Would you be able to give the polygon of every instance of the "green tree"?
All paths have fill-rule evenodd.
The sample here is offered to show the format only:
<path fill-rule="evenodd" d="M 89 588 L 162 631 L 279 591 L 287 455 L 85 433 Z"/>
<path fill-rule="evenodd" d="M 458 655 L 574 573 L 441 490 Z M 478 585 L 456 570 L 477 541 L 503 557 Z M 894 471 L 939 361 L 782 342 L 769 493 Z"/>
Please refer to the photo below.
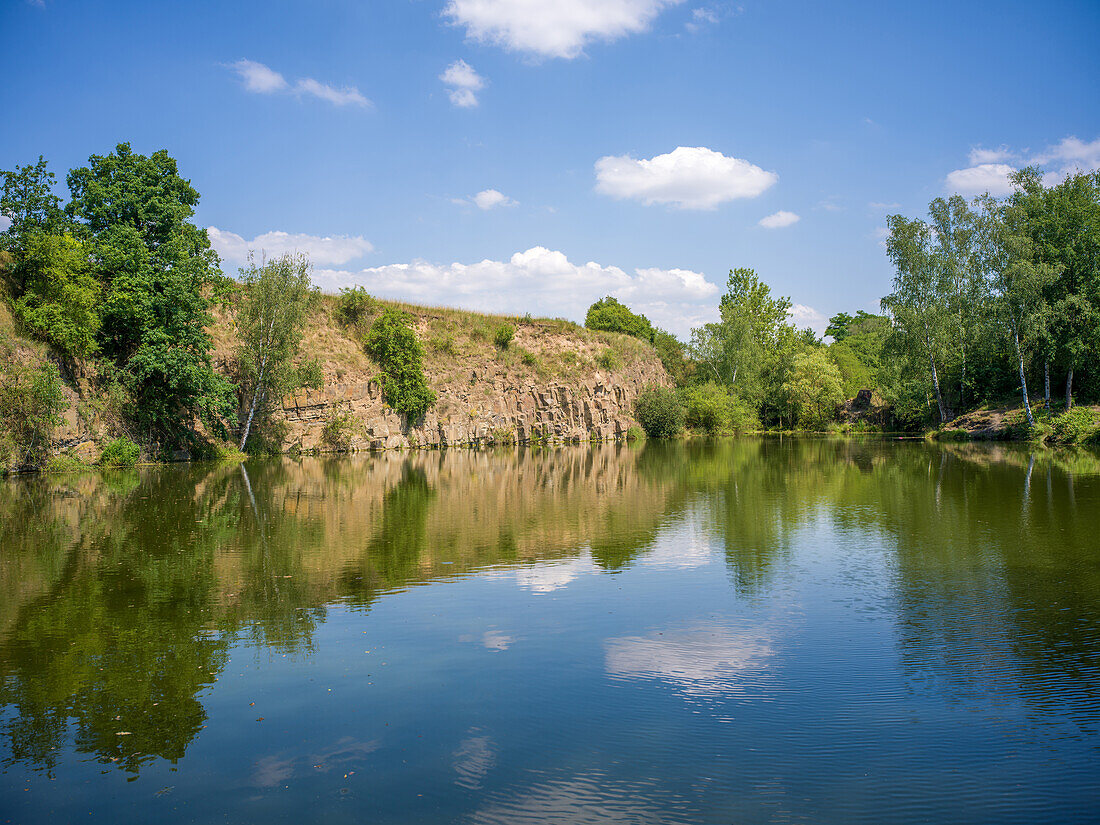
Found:
<path fill-rule="evenodd" d="M 900 215 L 891 215 L 887 219 L 890 234 L 887 240 L 887 253 L 896 269 L 893 292 L 882 300 L 882 308 L 891 317 L 895 331 L 906 348 L 918 353 L 927 363 L 941 423 L 949 419 L 950 415 L 941 390 L 937 363 L 942 353 L 942 341 L 946 312 L 940 289 L 938 265 L 934 251 L 931 228 L 921 219 L 910 220 Z"/>
<path fill-rule="evenodd" d="M 250 256 L 248 268 L 242 270 L 243 300 L 236 318 L 238 341 L 238 359 L 242 380 L 240 388 L 242 399 L 248 410 L 243 426 L 239 449 L 245 450 L 254 420 L 265 421 L 282 396 L 302 385 L 302 375 L 294 362 L 299 353 L 303 328 L 309 311 L 316 305 L 318 292 L 311 284 L 311 265 L 307 255 L 287 253 L 258 267 Z"/>
<path fill-rule="evenodd" d="M 585 326 L 590 329 L 624 333 L 648 342 L 653 342 L 654 330 L 648 318 L 644 315 L 635 313 L 615 298 L 610 296 L 592 303 L 586 315 Z"/>
<path fill-rule="evenodd" d="M 100 351 L 125 371 L 136 406 L 134 417 L 150 438 L 178 442 L 196 415 L 213 424 L 232 411 L 232 386 L 214 372 L 211 361 L 212 342 L 205 328 L 211 321 L 207 293 L 218 279 L 217 257 L 205 232 L 190 222 L 200 195 L 180 174 L 175 161 L 163 150 L 146 157 L 133 152 L 129 144 L 122 143 L 111 155 L 90 157 L 88 166 L 70 171 L 67 180 L 73 198 L 67 207 L 90 251 L 96 275 L 104 287 Z"/>
<path fill-rule="evenodd" d="M 654 385 L 646 388 L 640 393 L 635 402 L 635 417 L 650 438 L 674 438 L 684 430 L 684 409 L 674 391 L 668 388 Z"/>
<path fill-rule="evenodd" d="M 93 275 L 85 246 L 68 234 L 56 235 L 35 231 L 28 236 L 23 250 L 24 292 L 12 302 L 14 313 L 30 333 L 68 355 L 83 358 L 98 351 L 97 336 L 100 329 L 99 304 L 101 293 L 99 283 Z"/>
<path fill-rule="evenodd" d="M 39 234 L 60 234 L 65 223 L 58 196 L 53 193 L 55 175 L 48 170 L 47 163 L 41 156 L 36 164 L 17 167 L 11 171 L 0 171 L 0 214 L 11 220 L 8 228 L 0 233 L 0 249 L 7 251 L 12 257 L 12 264 L 8 269 L 11 290 L 15 298 L 22 294 L 27 273 L 25 255 L 28 239 Z"/>
<path fill-rule="evenodd" d="M 839 369 L 828 357 L 826 350 L 817 348 L 798 353 L 793 360 L 791 375 L 783 388 L 793 407 L 800 427 L 808 429 L 821 427 L 834 417 L 837 407 L 845 398 Z"/>
<path fill-rule="evenodd" d="M 366 336 L 365 345 L 368 352 L 381 367 L 383 393 L 388 404 L 410 422 L 422 417 L 435 402 L 436 394 L 428 385 L 422 368 L 423 348 L 417 337 L 409 314 L 388 307 L 372 324 Z"/>

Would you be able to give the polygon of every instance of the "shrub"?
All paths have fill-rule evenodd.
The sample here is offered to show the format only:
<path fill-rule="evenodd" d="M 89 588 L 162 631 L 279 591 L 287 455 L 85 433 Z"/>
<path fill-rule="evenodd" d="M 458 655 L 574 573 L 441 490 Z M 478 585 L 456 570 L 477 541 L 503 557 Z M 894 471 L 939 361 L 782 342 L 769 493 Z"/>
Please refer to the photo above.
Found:
<path fill-rule="evenodd" d="M 783 388 L 797 415 L 799 426 L 804 429 L 820 429 L 835 416 L 837 408 L 844 400 L 844 395 L 840 370 L 823 349 L 813 349 L 795 355 L 791 375 Z"/>
<path fill-rule="evenodd" d="M 429 339 L 429 346 L 435 351 L 445 355 L 454 356 L 458 354 L 458 350 L 455 338 L 453 334 L 449 334 L 444 336 L 437 336 Z"/>
<path fill-rule="evenodd" d="M 409 421 L 421 418 L 435 402 L 436 394 L 427 384 L 422 365 L 423 350 L 411 325 L 411 318 L 408 314 L 395 309 L 386 309 L 372 324 L 365 341 L 366 349 L 382 369 L 381 383 L 386 401 L 395 411 L 406 416 Z"/>
<path fill-rule="evenodd" d="M 602 351 L 596 358 L 597 365 L 602 369 L 609 372 L 619 369 L 622 365 L 621 358 L 611 349 L 609 348 Z"/>
<path fill-rule="evenodd" d="M 502 350 L 507 348 L 514 338 L 515 332 L 515 327 L 511 324 L 505 323 L 496 328 L 493 335 L 494 344 Z"/>
<path fill-rule="evenodd" d="M 674 391 L 661 386 L 650 386 L 642 391 L 635 402 L 635 416 L 649 438 L 674 438 L 682 432 L 684 424 L 684 410 Z"/>
<path fill-rule="evenodd" d="M 47 460 L 43 468 L 43 472 L 54 474 L 71 473 L 86 470 L 87 466 L 77 458 L 63 454 L 52 456 Z"/>
<path fill-rule="evenodd" d="M 361 285 L 349 288 L 342 288 L 336 300 L 335 317 L 343 325 L 348 327 L 357 325 L 368 316 L 374 314 L 377 310 L 377 302 Z"/>
<path fill-rule="evenodd" d="M 139 446 L 126 437 L 120 437 L 109 442 L 104 448 L 99 460 L 100 466 L 121 467 L 130 467 L 136 465 L 140 452 Z"/>
<path fill-rule="evenodd" d="M 295 369 L 296 374 L 294 383 L 300 387 L 306 387 L 314 389 L 321 389 L 324 384 L 324 374 L 322 365 L 318 359 L 305 359 Z"/>
<path fill-rule="evenodd" d="M 639 441 L 644 440 L 645 436 L 644 430 L 636 424 L 629 426 L 625 434 L 626 441 Z"/>
<path fill-rule="evenodd" d="M 324 426 L 321 436 L 321 442 L 331 449 L 341 452 L 346 452 L 350 450 L 352 441 L 361 430 L 360 422 L 350 413 L 339 413 L 330 417 Z"/>
<path fill-rule="evenodd" d="M 16 364 L 10 364 L 0 370 L 0 434 L 7 434 L 8 450 L 11 454 L 8 461 L 18 467 L 39 467 L 48 455 L 49 440 L 55 427 L 61 423 L 61 414 L 67 406 L 59 371 L 53 363 L 45 363 L 35 367 L 26 367 Z"/>
<path fill-rule="evenodd" d="M 685 411 L 685 422 L 689 427 L 707 432 L 710 436 L 731 432 L 742 432 L 759 429 L 759 422 L 754 411 L 740 398 L 730 393 L 728 389 L 713 382 L 692 386 L 681 391 L 681 398 Z"/>
<path fill-rule="evenodd" d="M 1082 407 L 1077 407 L 1053 418 L 1051 422 L 1052 430 L 1051 440 L 1056 443 L 1063 444 L 1083 444 L 1092 441 L 1100 440 L 1100 420 L 1092 410 Z"/>
<path fill-rule="evenodd" d="M 654 331 L 648 317 L 633 312 L 614 297 L 608 296 L 592 304 L 586 315 L 585 326 L 590 329 L 624 333 L 648 342 L 653 341 Z"/>
<path fill-rule="evenodd" d="M 524 365 L 537 368 L 539 364 L 538 358 L 532 353 L 528 351 L 523 351 L 521 359 Z"/>

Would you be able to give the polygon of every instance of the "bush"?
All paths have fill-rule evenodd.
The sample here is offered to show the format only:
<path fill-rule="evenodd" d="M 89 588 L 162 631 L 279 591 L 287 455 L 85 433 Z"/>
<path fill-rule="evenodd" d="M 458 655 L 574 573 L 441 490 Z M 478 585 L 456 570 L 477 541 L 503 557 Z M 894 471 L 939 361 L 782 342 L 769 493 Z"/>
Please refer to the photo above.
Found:
<path fill-rule="evenodd" d="M 1092 410 L 1081 407 L 1077 407 L 1053 418 L 1051 422 L 1052 430 L 1051 441 L 1060 444 L 1084 444 L 1100 440 L 1100 420 Z"/>
<path fill-rule="evenodd" d="M 797 416 L 799 426 L 804 429 L 819 429 L 835 418 L 837 408 L 845 400 L 840 370 L 823 349 L 813 349 L 795 355 L 791 375 L 783 388 Z"/>
<path fill-rule="evenodd" d="M 411 325 L 411 318 L 408 314 L 395 309 L 386 309 L 372 324 L 365 341 L 365 348 L 382 369 L 381 381 L 386 402 L 397 412 L 405 415 L 409 421 L 420 419 L 435 402 L 436 394 L 427 384 L 422 365 L 423 350 Z"/>
<path fill-rule="evenodd" d="M 136 465 L 140 452 L 138 445 L 126 437 L 120 437 L 109 442 L 104 448 L 99 460 L 100 466 L 121 467 L 130 467 Z"/>
<path fill-rule="evenodd" d="M 710 436 L 732 432 L 743 432 L 758 429 L 759 423 L 755 413 L 742 399 L 730 393 L 728 389 L 713 382 L 693 386 L 681 391 L 681 400 L 685 410 L 685 422 L 691 428 L 706 431 Z"/>
<path fill-rule="evenodd" d="M 641 392 L 635 403 L 635 417 L 649 438 L 674 438 L 682 432 L 684 424 L 684 410 L 674 391 L 661 386 L 649 386 Z"/>
<path fill-rule="evenodd" d="M 521 359 L 524 365 L 537 368 L 539 364 L 538 358 L 532 353 L 528 351 L 523 351 Z"/>
<path fill-rule="evenodd" d="M 628 307 L 620 303 L 616 298 L 609 296 L 592 304 L 586 314 L 585 325 L 589 329 L 623 333 L 652 343 L 654 330 L 647 316 L 632 312 Z"/>
<path fill-rule="evenodd" d="M 618 356 L 612 349 L 609 348 L 602 351 L 596 358 L 597 365 L 602 369 L 609 372 L 619 369 L 622 365 L 621 359 Z"/>
<path fill-rule="evenodd" d="M 38 467 L 44 462 L 48 454 L 50 438 L 55 427 L 61 423 L 61 414 L 67 407 L 59 371 L 53 363 L 45 363 L 35 367 L 26 367 L 16 364 L 10 364 L 0 370 L 0 435 L 6 434 L 7 450 L 10 454 L 7 462 L 16 467 Z"/>
<path fill-rule="evenodd" d="M 625 434 L 625 439 L 628 441 L 640 441 L 645 439 L 645 431 L 639 426 L 635 424 L 628 428 Z"/>
<path fill-rule="evenodd" d="M 321 442 L 331 449 L 341 452 L 346 452 L 350 450 L 352 441 L 361 431 L 360 422 L 350 413 L 340 413 L 330 417 L 322 431 Z"/>
<path fill-rule="evenodd" d="M 506 323 L 496 328 L 493 335 L 494 344 L 502 350 L 507 348 L 512 341 L 516 331 L 513 325 Z"/>
<path fill-rule="evenodd" d="M 336 300 L 335 317 L 343 325 L 349 327 L 357 325 L 363 320 L 377 311 L 377 302 L 361 285 L 349 288 L 342 288 Z"/>

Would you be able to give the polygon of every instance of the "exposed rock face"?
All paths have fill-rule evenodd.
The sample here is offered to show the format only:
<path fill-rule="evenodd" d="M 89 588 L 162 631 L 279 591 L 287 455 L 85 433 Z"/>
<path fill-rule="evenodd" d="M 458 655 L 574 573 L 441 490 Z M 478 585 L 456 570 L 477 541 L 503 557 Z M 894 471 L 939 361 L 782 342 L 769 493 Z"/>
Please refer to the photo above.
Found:
<path fill-rule="evenodd" d="M 524 443 L 543 440 L 563 442 L 621 438 L 633 423 L 633 404 L 639 392 L 649 383 L 668 381 L 658 366 L 650 365 L 615 375 L 599 372 L 578 386 L 560 384 L 509 386 L 472 373 L 468 392 L 455 392 L 451 387 L 441 391 L 435 407 L 411 427 L 403 417 L 386 408 L 378 381 L 372 380 L 351 384 L 332 384 L 319 391 L 308 391 L 283 401 L 283 415 L 288 426 L 288 447 L 296 445 L 303 450 L 325 450 L 321 431 L 334 412 L 350 412 L 363 428 L 351 441 L 352 450 L 471 445 L 490 443 Z"/>

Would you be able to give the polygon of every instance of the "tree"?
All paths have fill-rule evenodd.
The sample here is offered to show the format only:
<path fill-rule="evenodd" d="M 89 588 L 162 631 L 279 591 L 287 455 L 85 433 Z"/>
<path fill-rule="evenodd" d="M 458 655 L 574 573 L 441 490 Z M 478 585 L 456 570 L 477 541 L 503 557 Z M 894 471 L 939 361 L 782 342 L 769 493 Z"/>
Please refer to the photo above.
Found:
<path fill-rule="evenodd" d="M 25 257 L 26 246 L 29 238 L 42 234 L 58 234 L 64 226 L 64 215 L 60 207 L 60 199 L 51 191 L 56 178 L 48 169 L 46 162 L 41 156 L 36 164 L 17 167 L 13 170 L 0 172 L 2 183 L 0 187 L 0 215 L 6 216 L 11 222 L 7 229 L 0 233 L 0 248 L 12 255 L 12 264 L 8 269 L 13 294 L 16 298 L 22 293 L 26 276 Z"/>
<path fill-rule="evenodd" d="M 232 411 L 232 387 L 213 371 L 211 360 L 212 341 L 205 328 L 211 321 L 207 293 L 218 279 L 217 259 L 205 232 L 189 222 L 200 195 L 178 172 L 176 162 L 163 150 L 146 157 L 133 152 L 129 144 L 122 143 L 111 155 L 90 157 L 89 166 L 71 171 L 67 178 L 72 197 L 66 211 L 77 222 L 78 236 L 88 244 L 95 274 L 103 285 L 101 352 L 125 372 L 136 407 L 134 417 L 150 438 L 178 441 L 196 415 L 213 424 Z"/>
<path fill-rule="evenodd" d="M 56 235 L 35 231 L 28 235 L 23 252 L 24 292 L 12 302 L 14 313 L 31 333 L 69 356 L 84 357 L 94 354 L 98 349 L 97 336 L 100 329 L 99 305 L 101 293 L 100 286 L 91 271 L 91 266 L 85 246 L 69 234 Z"/>
<path fill-rule="evenodd" d="M 833 417 L 837 408 L 844 400 L 841 376 L 836 364 L 831 361 L 824 349 L 816 348 L 801 352 L 794 356 L 791 374 L 783 388 L 793 408 L 800 427 L 807 429 L 821 427 Z"/>
<path fill-rule="evenodd" d="M 309 310 L 316 304 L 317 290 L 311 286 L 311 266 L 307 255 L 287 253 L 258 267 L 250 256 L 248 268 L 242 270 L 243 302 L 235 320 L 239 343 L 238 358 L 242 379 L 241 396 L 248 404 L 248 413 L 243 425 L 239 448 L 245 450 L 254 419 L 266 420 L 272 405 L 288 392 L 302 385 L 302 375 L 293 363 L 300 349 L 303 327 Z"/>
<path fill-rule="evenodd" d="M 895 331 L 910 346 L 919 350 L 928 365 L 941 423 L 946 422 L 950 417 L 941 391 L 937 363 L 941 346 L 941 335 L 946 314 L 939 290 L 937 263 L 932 247 L 932 230 L 924 221 L 918 219 L 910 220 L 901 215 L 891 215 L 887 219 L 890 234 L 887 240 L 887 253 L 896 269 L 893 292 L 881 300 L 882 309 L 891 316 Z"/>
<path fill-rule="evenodd" d="M 387 307 L 372 324 L 365 339 L 365 348 L 382 369 L 381 379 L 384 397 L 389 405 L 397 412 L 406 416 L 408 422 L 420 419 L 435 402 L 436 394 L 428 385 L 422 369 L 423 349 L 412 326 L 411 318 L 407 313 Z"/>
<path fill-rule="evenodd" d="M 633 312 L 614 297 L 609 296 L 592 303 L 586 315 L 585 326 L 590 329 L 624 333 L 648 342 L 653 342 L 654 330 L 648 318 L 644 315 Z"/>
<path fill-rule="evenodd" d="M 1042 340 L 1046 330 L 1046 318 L 1049 308 L 1044 299 L 1044 292 L 1057 275 L 1054 267 L 1037 259 L 1034 253 L 1034 244 L 1023 227 L 1027 217 L 1013 201 L 1003 205 L 987 195 L 979 200 L 983 211 L 981 236 L 983 263 L 989 278 L 997 312 L 1003 323 L 1014 349 L 1024 409 L 1029 425 L 1035 424 L 1028 395 L 1025 362 L 1025 351 L 1028 344 Z"/>

